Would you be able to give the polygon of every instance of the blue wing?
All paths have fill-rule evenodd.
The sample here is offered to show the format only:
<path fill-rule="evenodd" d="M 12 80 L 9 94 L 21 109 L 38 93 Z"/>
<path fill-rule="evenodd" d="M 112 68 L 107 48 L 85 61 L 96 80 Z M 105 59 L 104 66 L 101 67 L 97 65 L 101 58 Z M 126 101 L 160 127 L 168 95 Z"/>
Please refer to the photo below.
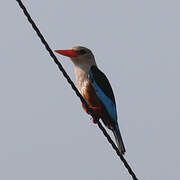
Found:
<path fill-rule="evenodd" d="M 121 154 L 124 154 L 126 150 L 125 149 L 125 148 L 121 135 L 117 120 L 117 116 L 116 105 L 114 95 L 110 84 L 107 78 L 104 74 L 104 73 L 99 70 L 96 66 L 92 66 L 89 72 L 89 78 L 94 89 L 99 99 L 103 104 L 105 108 L 111 119 L 112 126 L 113 124 L 113 128 L 112 130 L 114 134 L 119 150 Z"/>
<path fill-rule="evenodd" d="M 117 114 L 115 100 L 113 92 L 110 84 L 107 78 L 104 74 L 104 73 L 99 70 L 96 66 L 92 66 L 89 72 L 89 78 L 94 89 L 98 97 L 103 104 L 106 109 L 106 110 L 111 118 L 114 122 L 117 122 Z"/>

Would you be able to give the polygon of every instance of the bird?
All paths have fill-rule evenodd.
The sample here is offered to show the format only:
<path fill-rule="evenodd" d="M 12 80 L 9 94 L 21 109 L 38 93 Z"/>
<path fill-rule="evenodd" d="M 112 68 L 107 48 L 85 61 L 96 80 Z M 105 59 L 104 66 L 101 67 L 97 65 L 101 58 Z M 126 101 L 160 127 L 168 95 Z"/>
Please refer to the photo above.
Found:
<path fill-rule="evenodd" d="M 93 123 L 97 123 L 98 120 L 101 119 L 105 126 L 113 132 L 119 151 L 122 156 L 126 152 L 125 148 L 120 131 L 120 130 L 117 119 L 117 114 L 115 98 L 113 92 L 112 88 L 106 76 L 98 67 L 96 63 L 95 58 L 91 50 L 85 47 L 81 46 L 75 46 L 70 49 L 56 50 L 55 51 L 55 52 L 68 57 L 70 58 L 74 65 L 75 75 L 76 77 L 77 87 L 80 93 L 83 97 L 87 103 L 88 105 L 93 111 L 96 117 L 97 118 L 92 118 Z M 88 111 L 83 103 L 82 102 L 82 106 L 84 110 L 84 111 L 91 115 L 93 114 L 89 112 Z"/>

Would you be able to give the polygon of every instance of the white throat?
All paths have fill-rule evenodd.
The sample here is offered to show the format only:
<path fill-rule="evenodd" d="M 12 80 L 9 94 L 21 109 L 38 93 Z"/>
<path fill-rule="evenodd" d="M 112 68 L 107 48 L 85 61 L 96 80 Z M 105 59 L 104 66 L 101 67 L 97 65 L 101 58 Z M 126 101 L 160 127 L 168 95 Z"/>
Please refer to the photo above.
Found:
<path fill-rule="evenodd" d="M 85 90 L 86 86 L 89 81 L 88 75 L 91 67 L 92 65 L 96 65 L 96 63 L 91 64 L 91 66 L 88 62 L 88 64 L 84 63 L 80 64 L 75 64 L 75 72 L 76 80 L 78 89 L 82 95 Z"/>

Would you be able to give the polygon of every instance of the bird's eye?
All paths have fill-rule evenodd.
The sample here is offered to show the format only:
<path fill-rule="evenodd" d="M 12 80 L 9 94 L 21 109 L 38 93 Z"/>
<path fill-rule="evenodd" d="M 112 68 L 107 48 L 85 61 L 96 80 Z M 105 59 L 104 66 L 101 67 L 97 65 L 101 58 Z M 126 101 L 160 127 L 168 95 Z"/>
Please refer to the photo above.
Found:
<path fill-rule="evenodd" d="M 78 54 L 82 55 L 87 53 L 86 52 L 85 50 L 81 50 L 77 52 L 79 53 Z"/>

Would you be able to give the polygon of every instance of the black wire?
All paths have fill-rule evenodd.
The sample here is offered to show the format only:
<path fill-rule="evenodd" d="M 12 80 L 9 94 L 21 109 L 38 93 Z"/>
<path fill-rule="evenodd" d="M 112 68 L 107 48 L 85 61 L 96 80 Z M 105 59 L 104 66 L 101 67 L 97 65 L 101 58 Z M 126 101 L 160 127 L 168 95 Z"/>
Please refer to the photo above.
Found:
<path fill-rule="evenodd" d="M 15 0 L 17 1 L 19 5 L 22 9 L 29 22 L 30 23 L 37 34 L 41 41 L 44 45 L 47 50 L 52 58 L 53 58 L 54 62 L 56 63 L 60 70 L 63 74 L 66 79 L 71 86 L 73 90 L 74 90 L 76 94 L 80 99 L 81 101 L 85 106 L 89 113 L 90 112 L 92 114 L 93 118 L 97 119 L 96 118 L 96 117 L 93 110 L 89 107 L 87 103 L 79 92 L 78 90 L 72 81 L 69 76 L 64 69 L 61 64 L 56 57 L 46 41 L 38 28 L 35 23 L 32 19 L 26 8 L 22 2 L 21 0 Z M 105 129 L 100 122 L 99 120 L 98 123 L 98 127 L 101 129 L 103 133 L 106 137 L 108 141 L 112 146 L 114 150 L 115 150 L 117 154 L 124 164 L 124 165 L 127 169 L 129 173 L 132 177 L 135 180 L 137 180 L 137 178 L 135 174 L 125 159 L 120 153 L 117 147 Z"/>

